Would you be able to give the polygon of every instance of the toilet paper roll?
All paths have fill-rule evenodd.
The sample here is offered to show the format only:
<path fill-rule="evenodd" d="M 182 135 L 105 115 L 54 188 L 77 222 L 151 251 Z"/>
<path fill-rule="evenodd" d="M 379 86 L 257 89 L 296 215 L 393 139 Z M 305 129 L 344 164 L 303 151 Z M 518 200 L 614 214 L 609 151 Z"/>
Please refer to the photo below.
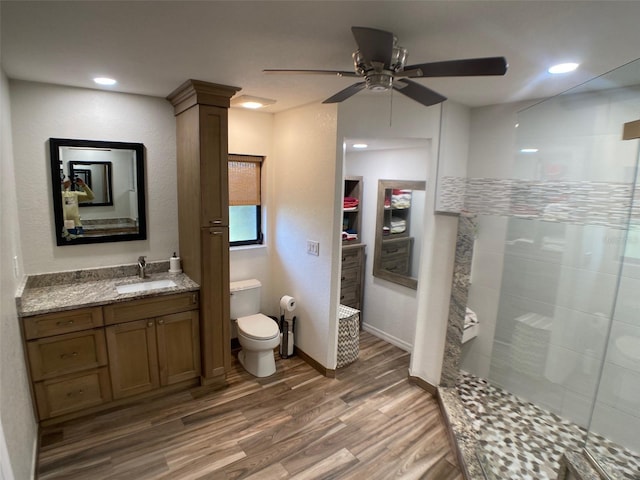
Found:
<path fill-rule="evenodd" d="M 172 273 L 181 273 L 182 271 L 180 265 L 180 258 L 178 257 L 171 257 L 170 260 L 170 267 L 169 272 Z"/>
<path fill-rule="evenodd" d="M 286 295 L 281 297 L 280 302 L 280 307 L 281 309 L 286 311 L 291 312 L 295 310 L 295 304 L 296 302 L 294 298 L 290 296 Z"/>

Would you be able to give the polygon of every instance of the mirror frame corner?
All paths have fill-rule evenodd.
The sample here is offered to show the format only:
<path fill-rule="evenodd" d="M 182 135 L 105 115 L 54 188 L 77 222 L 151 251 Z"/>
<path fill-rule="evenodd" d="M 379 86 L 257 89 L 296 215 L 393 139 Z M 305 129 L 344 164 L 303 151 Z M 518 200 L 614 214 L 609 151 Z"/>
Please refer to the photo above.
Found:
<path fill-rule="evenodd" d="M 51 137 L 49 141 L 50 162 L 53 209 L 56 245 L 60 246 L 140 240 L 147 240 L 146 209 L 145 170 L 145 148 L 143 143 L 105 141 L 58 138 Z M 62 192 L 60 174 L 60 147 L 70 147 L 131 150 L 135 152 L 136 183 L 138 210 L 138 233 L 108 234 L 92 237 L 78 237 L 70 239 L 66 238 L 62 235 L 64 224 L 64 218 L 62 202 Z"/>

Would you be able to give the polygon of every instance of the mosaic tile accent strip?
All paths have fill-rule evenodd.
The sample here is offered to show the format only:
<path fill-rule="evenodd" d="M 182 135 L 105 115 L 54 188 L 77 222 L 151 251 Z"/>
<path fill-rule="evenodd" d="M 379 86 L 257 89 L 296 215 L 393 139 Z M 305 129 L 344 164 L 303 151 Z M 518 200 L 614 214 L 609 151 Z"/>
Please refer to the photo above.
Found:
<path fill-rule="evenodd" d="M 466 186 L 466 178 L 460 177 L 445 176 L 445 177 L 440 178 L 438 188 L 438 205 L 437 210 L 440 211 L 458 213 L 464 209 L 464 205 Z"/>
<path fill-rule="evenodd" d="M 635 197 L 632 183 L 612 183 L 588 181 L 544 181 L 511 179 L 442 177 L 439 193 L 439 211 L 458 212 L 463 210 L 482 215 L 509 216 L 581 225 L 598 225 L 613 228 L 626 228 L 630 208 L 634 199 L 632 218 L 640 220 L 640 190 L 635 192 Z"/>
<path fill-rule="evenodd" d="M 583 447 L 587 434 L 585 429 L 519 398 L 486 381 L 462 371 L 455 386 L 471 422 L 472 428 L 477 436 L 478 454 L 481 463 L 489 475 L 504 480 L 553 480 L 557 478 L 564 452 L 579 450 Z M 597 456 L 607 459 L 606 468 L 614 479 L 625 480 L 639 480 L 640 457 L 633 453 L 601 437 L 590 434 L 589 439 L 590 450 L 595 452 Z"/>

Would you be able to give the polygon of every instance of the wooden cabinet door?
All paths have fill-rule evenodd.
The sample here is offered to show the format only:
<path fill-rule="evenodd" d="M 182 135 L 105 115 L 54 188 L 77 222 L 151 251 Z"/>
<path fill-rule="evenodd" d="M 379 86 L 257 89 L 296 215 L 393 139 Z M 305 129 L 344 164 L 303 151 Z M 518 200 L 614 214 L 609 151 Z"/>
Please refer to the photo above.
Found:
<path fill-rule="evenodd" d="M 202 256 L 202 284 L 207 286 L 200 291 L 201 344 L 203 364 L 203 370 L 202 375 L 207 379 L 224 375 L 230 368 L 231 359 L 230 342 L 230 304 L 229 277 L 229 235 L 228 228 L 208 228 L 201 231 Z"/>
<path fill-rule="evenodd" d="M 109 359 L 109 366 L 111 377 L 113 398 L 117 399 L 137 394 L 159 388 L 159 374 L 158 369 L 155 320 L 147 319 L 105 327 Z"/>
<path fill-rule="evenodd" d="M 156 318 L 156 325 L 160 382 L 162 386 L 170 385 L 176 383 L 198 377 L 200 373 L 199 319 L 199 311 L 187 311 Z"/>
<path fill-rule="evenodd" d="M 228 204 L 228 126 L 227 109 L 206 105 L 199 105 L 200 145 L 200 169 L 201 207 L 201 227 L 209 227 L 228 226 L 229 219 Z"/>

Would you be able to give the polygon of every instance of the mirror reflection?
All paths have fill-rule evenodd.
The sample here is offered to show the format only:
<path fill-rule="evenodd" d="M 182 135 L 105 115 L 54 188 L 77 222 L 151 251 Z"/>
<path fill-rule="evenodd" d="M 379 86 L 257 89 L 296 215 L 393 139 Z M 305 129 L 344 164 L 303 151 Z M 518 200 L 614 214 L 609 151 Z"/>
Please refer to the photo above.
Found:
<path fill-rule="evenodd" d="M 415 289 L 417 289 L 417 277 L 419 261 L 419 243 L 417 246 L 415 239 L 422 238 L 422 224 L 425 199 L 426 182 L 422 181 L 387 180 L 379 180 L 378 191 L 376 233 L 373 272 L 374 276 Z"/>
<path fill-rule="evenodd" d="M 50 138 L 52 191 L 57 245 L 109 242 L 146 239 L 146 228 L 144 178 L 144 145 L 139 143 L 113 142 Z"/>
<path fill-rule="evenodd" d="M 100 162 L 72 161 L 69 164 L 69 178 L 71 181 L 71 185 L 77 185 L 79 179 L 91 190 L 94 196 L 93 200 L 80 203 L 79 207 L 96 206 L 113 206 L 111 185 L 112 181 L 112 163 L 109 161 Z"/>

